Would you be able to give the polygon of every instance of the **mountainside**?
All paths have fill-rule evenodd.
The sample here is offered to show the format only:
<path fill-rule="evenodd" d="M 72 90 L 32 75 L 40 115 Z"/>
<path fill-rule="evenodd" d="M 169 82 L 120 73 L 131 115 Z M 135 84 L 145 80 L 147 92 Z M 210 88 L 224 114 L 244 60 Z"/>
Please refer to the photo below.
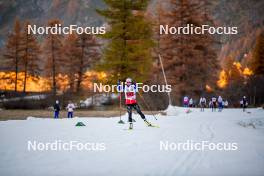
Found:
<path fill-rule="evenodd" d="M 226 57 L 231 55 L 236 59 L 241 61 L 244 56 L 244 54 L 249 52 L 253 48 L 255 44 L 256 37 L 264 28 L 264 11 L 261 9 L 264 9 L 264 0 L 231 0 L 233 1 L 225 0 L 192 0 L 187 1 L 191 4 L 197 4 L 197 2 L 203 4 L 204 12 L 206 13 L 213 19 L 216 26 L 231 26 L 238 27 L 238 35 L 224 35 L 216 36 L 216 40 L 220 43 L 220 47 L 218 47 L 218 52 L 219 60 L 222 60 Z M 163 7 L 167 8 L 171 8 L 170 3 L 171 0 L 153 0 L 151 5 L 149 6 L 148 13 L 149 13 L 155 16 L 157 9 L 157 4 L 162 3 Z"/>
<path fill-rule="evenodd" d="M 220 52 L 219 51 L 219 56 L 220 60 L 221 60 L 228 56 L 231 56 L 238 60 L 242 60 L 246 53 L 247 55 L 255 45 L 256 38 L 259 34 L 264 28 L 264 1 L 260 0 L 231 0 L 233 1 L 225 0 L 221 0 L 213 7 L 212 11 L 214 17 L 218 23 L 224 26 L 237 26 L 239 31 L 238 35 L 234 35 L 230 36 L 226 35 L 221 36 L 222 48 Z"/>
<path fill-rule="evenodd" d="M 11 0 L 7 1 L 1 0 L 0 3 L 0 48 L 3 46 L 8 32 L 12 30 L 13 23 L 16 17 L 23 20 L 29 19 L 34 23 L 38 25 L 45 25 L 49 19 L 56 18 L 62 20 L 64 25 L 75 24 L 84 26 L 87 25 L 101 25 L 104 21 L 102 17 L 98 15 L 95 11 L 96 8 L 104 8 L 105 6 L 102 0 L 26 0 L 28 1 L 20 0 Z M 224 35 L 220 36 L 220 41 L 223 45 L 219 49 L 219 59 L 221 60 L 229 55 L 233 55 L 236 59 L 241 60 L 245 53 L 249 52 L 254 45 L 256 36 L 263 29 L 264 21 L 264 1 L 260 0 L 231 0 L 233 1 L 225 0 L 213 0 L 206 3 L 205 10 L 208 10 L 218 26 L 237 26 L 239 30 L 239 35 Z M 156 7 L 155 5 L 160 2 L 168 4 L 169 0 L 162 1 L 160 0 L 152 0 L 148 8 L 151 13 L 155 13 Z M 194 2 L 197 0 L 190 0 L 190 2 Z M 239 47 L 240 51 L 236 52 Z"/>
<path fill-rule="evenodd" d="M 5 38 L 9 31 L 13 30 L 13 24 L 16 17 L 22 20 L 26 20 L 27 19 L 38 25 L 46 25 L 48 20 L 55 18 L 56 19 L 60 19 L 64 25 L 76 24 L 82 26 L 92 25 L 97 26 L 101 25 L 103 21 L 101 17 L 96 13 L 95 9 L 104 7 L 104 3 L 100 0 L 44 0 L 26 0 L 28 1 L 20 0 L 11 0 L 7 1 L 1 0 L 0 3 L 0 47 L 4 44 Z"/>

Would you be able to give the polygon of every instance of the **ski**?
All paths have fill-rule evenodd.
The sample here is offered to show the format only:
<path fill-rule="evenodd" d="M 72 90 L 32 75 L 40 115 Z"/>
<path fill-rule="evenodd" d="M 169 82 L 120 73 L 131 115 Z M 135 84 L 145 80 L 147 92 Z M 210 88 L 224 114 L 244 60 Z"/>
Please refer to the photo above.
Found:
<path fill-rule="evenodd" d="M 128 131 L 132 131 L 134 129 L 131 129 L 127 128 L 129 129 L 124 129 L 122 130 Z"/>
<path fill-rule="evenodd" d="M 160 128 L 160 126 L 151 124 L 152 125 L 146 126 L 149 127 Z"/>

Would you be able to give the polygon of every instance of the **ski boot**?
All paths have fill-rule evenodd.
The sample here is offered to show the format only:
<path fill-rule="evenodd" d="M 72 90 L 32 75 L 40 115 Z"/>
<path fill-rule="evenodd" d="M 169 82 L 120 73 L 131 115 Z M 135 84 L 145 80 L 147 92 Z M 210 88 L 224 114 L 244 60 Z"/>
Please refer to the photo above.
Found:
<path fill-rule="evenodd" d="M 129 130 L 132 130 L 133 128 L 133 123 L 129 123 Z"/>
<path fill-rule="evenodd" d="M 151 126 L 153 125 L 145 119 L 144 121 L 146 125 L 150 127 Z"/>

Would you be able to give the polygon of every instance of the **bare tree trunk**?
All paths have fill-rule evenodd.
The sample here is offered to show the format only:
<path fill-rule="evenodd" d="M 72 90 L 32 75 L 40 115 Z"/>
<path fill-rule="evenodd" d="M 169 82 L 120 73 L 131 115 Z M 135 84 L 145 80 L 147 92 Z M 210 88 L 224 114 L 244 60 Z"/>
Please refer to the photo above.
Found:
<path fill-rule="evenodd" d="M 56 94 L 56 71 L 55 62 L 54 47 L 54 40 L 52 36 L 51 50 L 52 54 L 52 80 L 53 88 L 52 86 L 53 92 L 53 96 L 57 95 Z"/>
<path fill-rule="evenodd" d="M 16 54 L 15 58 L 16 56 L 15 61 L 15 92 L 17 92 L 17 87 L 18 73 L 18 47 L 16 44 Z"/>
<path fill-rule="evenodd" d="M 27 33 L 26 44 L 25 54 L 24 63 L 25 61 L 24 66 L 24 70 L 25 68 L 24 73 L 25 71 L 24 75 L 24 79 L 23 92 L 24 94 L 26 91 L 26 86 L 27 78 L 28 64 L 28 35 Z"/>
<path fill-rule="evenodd" d="M 84 57 L 85 40 L 83 37 L 82 42 L 81 48 L 82 47 L 80 62 L 80 67 L 78 73 L 77 90 L 77 93 L 79 93 L 81 89 L 81 85 L 83 74 Z"/>
<path fill-rule="evenodd" d="M 28 70 L 27 66 L 28 67 L 27 59 L 25 62 L 25 67 L 24 80 L 23 92 L 25 93 L 26 92 L 26 88 L 27 76 L 27 70 L 28 72 L 27 68 Z"/>

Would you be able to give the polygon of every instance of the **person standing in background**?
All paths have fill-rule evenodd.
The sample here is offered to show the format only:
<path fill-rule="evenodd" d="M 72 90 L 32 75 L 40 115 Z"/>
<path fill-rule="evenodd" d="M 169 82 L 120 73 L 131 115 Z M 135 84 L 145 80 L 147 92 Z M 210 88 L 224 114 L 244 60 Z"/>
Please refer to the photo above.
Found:
<path fill-rule="evenodd" d="M 243 96 L 242 101 L 243 112 L 245 112 L 248 105 L 248 104 L 246 96 Z"/>
<path fill-rule="evenodd" d="M 218 99 L 218 108 L 219 110 L 217 111 L 221 112 L 223 109 L 223 100 L 221 96 L 219 96 Z"/>
<path fill-rule="evenodd" d="M 54 116 L 55 120 L 57 118 L 59 118 L 59 114 L 60 110 L 59 100 L 56 100 L 54 107 L 53 105 L 54 111 Z"/>
<path fill-rule="evenodd" d="M 183 100 L 183 103 L 184 107 L 188 107 L 189 103 L 189 99 L 186 95 Z"/>
<path fill-rule="evenodd" d="M 217 101 L 218 100 L 214 97 L 212 97 L 211 102 L 212 112 L 215 111 L 216 111 Z"/>
<path fill-rule="evenodd" d="M 204 112 L 204 108 L 206 107 L 206 98 L 205 97 L 201 97 L 200 100 L 199 105 L 200 103 L 201 111 Z"/>
<path fill-rule="evenodd" d="M 190 98 L 189 103 L 189 107 L 193 107 L 193 100 L 194 99 Z"/>
<path fill-rule="evenodd" d="M 226 107 L 227 109 L 229 104 L 227 100 L 225 100 L 224 103 L 225 109 Z"/>
<path fill-rule="evenodd" d="M 66 108 L 68 112 L 68 116 L 67 114 L 68 118 L 73 118 L 73 112 L 75 108 L 75 106 L 70 100 Z"/>

